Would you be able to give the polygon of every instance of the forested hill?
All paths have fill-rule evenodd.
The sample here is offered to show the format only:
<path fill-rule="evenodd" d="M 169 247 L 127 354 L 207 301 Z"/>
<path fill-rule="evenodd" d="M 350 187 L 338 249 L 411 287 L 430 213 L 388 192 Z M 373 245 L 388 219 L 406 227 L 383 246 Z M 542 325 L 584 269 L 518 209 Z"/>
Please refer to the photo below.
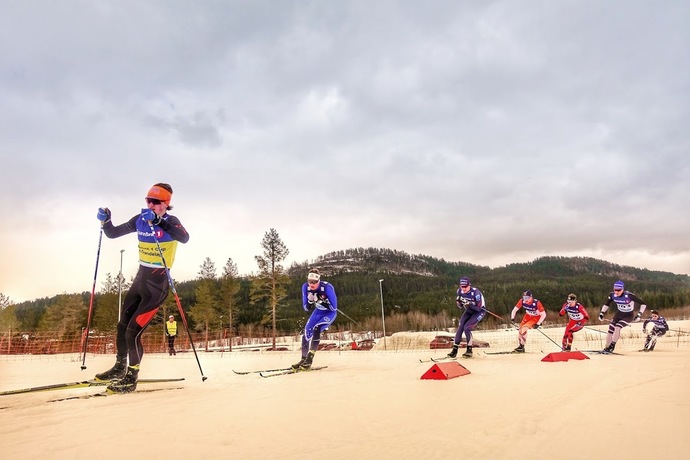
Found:
<path fill-rule="evenodd" d="M 569 292 L 576 293 L 581 302 L 587 306 L 601 306 L 616 280 L 625 280 L 627 289 L 637 294 L 653 308 L 672 308 L 690 305 L 690 276 L 620 265 L 588 257 L 542 257 L 527 263 L 517 263 L 493 269 L 463 262 L 452 262 L 423 255 L 411 255 L 401 251 L 372 248 L 358 248 L 333 252 L 319 257 L 310 264 L 294 264 L 288 271 L 300 286 L 309 267 L 317 267 L 336 287 L 340 296 L 344 296 L 357 314 L 360 308 L 373 312 L 379 297 L 379 279 L 384 277 L 383 289 L 386 302 L 395 305 L 398 312 L 417 310 L 433 315 L 446 308 L 453 313 L 458 277 L 469 276 L 473 284 L 484 292 L 489 308 L 499 314 L 508 314 L 525 289 L 529 289 L 551 310 L 559 310 Z"/>
<path fill-rule="evenodd" d="M 563 257 L 551 256 L 538 258 L 529 263 L 516 263 L 492 269 L 487 266 L 474 265 L 464 262 L 451 262 L 424 255 L 411 255 L 402 251 L 380 248 L 356 248 L 332 252 L 318 257 L 311 263 L 293 264 L 288 271 L 291 276 L 299 276 L 311 267 L 316 267 L 329 276 L 352 272 L 402 274 L 425 276 L 444 276 L 455 277 L 477 275 L 491 275 L 491 277 L 514 277 L 530 279 L 536 276 L 549 278 L 574 277 L 586 275 L 620 279 L 686 283 L 690 283 L 690 276 L 619 265 L 589 257 Z"/>
<path fill-rule="evenodd" d="M 667 272 L 618 265 L 605 261 L 587 257 L 557 257 L 552 256 L 535 259 L 532 263 L 517 263 L 494 269 L 495 273 L 518 276 L 523 273 L 548 277 L 559 276 L 568 276 L 591 275 L 632 281 L 637 280 L 686 283 L 690 282 L 690 277 L 684 274 L 680 275 Z"/>
<path fill-rule="evenodd" d="M 312 267 L 318 267 L 323 274 L 334 275 L 352 272 L 374 273 L 405 274 L 424 276 L 461 276 L 461 274 L 487 272 L 492 270 L 488 267 L 482 267 L 463 262 L 451 262 L 423 255 L 411 255 L 405 252 L 396 250 L 376 248 L 356 248 L 332 252 L 318 257 L 311 263 L 293 264 L 289 271 L 290 276 L 299 276 Z"/>
<path fill-rule="evenodd" d="M 517 263 L 495 268 L 460 262 L 452 262 L 423 255 L 411 255 L 402 251 L 374 248 L 354 248 L 325 254 L 310 262 L 296 263 L 287 269 L 290 280 L 287 290 L 288 296 L 281 300 L 277 314 L 281 330 L 294 332 L 303 328 L 304 314 L 301 303 L 301 287 L 310 268 L 318 268 L 326 281 L 331 282 L 336 289 L 339 306 L 347 317 L 364 324 L 364 320 L 380 318 L 383 300 L 386 315 L 407 315 L 411 318 L 418 314 L 447 318 L 457 317 L 460 313 L 454 302 L 460 276 L 470 276 L 473 285 L 484 293 L 489 311 L 506 317 L 526 289 L 530 289 L 549 311 L 558 311 L 569 293 L 575 293 L 582 304 L 594 313 L 605 302 L 615 280 L 622 279 L 626 284 L 626 289 L 641 297 L 649 307 L 661 310 L 667 315 L 670 309 L 690 306 L 690 276 L 619 265 L 588 257 L 542 257 L 527 263 Z M 21 303 L 0 312 L 0 327 L 27 330 L 50 326 L 43 316 L 46 311 L 66 311 L 72 301 L 81 325 L 85 322 L 90 293 L 84 292 L 73 295 L 62 295 Z M 270 318 L 266 305 L 250 302 L 250 278 L 241 276 L 241 287 L 233 303 L 233 327 L 266 327 Z M 94 305 L 94 325 L 102 330 L 115 327 L 118 296 L 111 279 L 110 288 L 98 291 Z M 199 279 L 175 282 L 182 306 L 189 312 L 192 325 L 197 329 L 195 309 L 204 302 L 196 302 L 201 282 Z M 205 303 L 211 302 L 220 319 L 228 316 L 223 310 L 227 304 L 220 282 L 216 280 L 217 286 L 206 294 Z M 174 310 L 174 299 L 169 295 L 166 305 Z M 403 327 L 416 327 L 412 323 Z"/>

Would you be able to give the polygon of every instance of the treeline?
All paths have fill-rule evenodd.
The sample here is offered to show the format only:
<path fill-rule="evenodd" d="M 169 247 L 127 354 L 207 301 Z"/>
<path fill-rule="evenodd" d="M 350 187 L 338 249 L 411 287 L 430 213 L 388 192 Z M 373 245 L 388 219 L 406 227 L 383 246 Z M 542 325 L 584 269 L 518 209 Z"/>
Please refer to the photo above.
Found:
<path fill-rule="evenodd" d="M 382 308 L 387 321 L 387 333 L 396 332 L 394 328 L 453 327 L 452 319 L 460 316 L 455 300 L 459 276 L 470 276 L 473 285 L 483 291 L 490 311 L 506 318 L 525 290 L 529 288 L 550 312 L 548 320 L 554 320 L 569 293 L 575 293 L 591 314 L 596 314 L 611 290 L 613 282 L 619 279 L 626 281 L 626 289 L 641 297 L 649 306 L 669 316 L 669 310 L 690 305 L 690 276 L 622 266 L 596 259 L 575 257 L 543 257 L 529 263 L 513 264 L 496 269 L 385 249 L 357 248 L 325 254 L 311 263 L 294 264 L 286 270 L 285 288 L 286 296 L 273 308 L 267 301 L 257 300 L 253 291 L 256 279 L 237 276 L 215 276 L 213 264 L 208 257 L 202 265 L 199 279 L 176 283 L 178 295 L 194 331 L 230 331 L 234 334 L 264 333 L 273 327 L 273 313 L 275 309 L 275 327 L 281 333 L 299 333 L 309 315 L 302 309 L 301 288 L 310 267 L 318 267 L 326 280 L 335 286 L 341 313 L 334 327 L 342 329 L 370 330 L 381 323 Z M 8 306 L 0 312 L 0 330 L 76 330 L 85 326 L 90 292 L 62 295 Z M 108 274 L 103 289 L 95 296 L 92 329 L 100 331 L 114 331 L 117 322 L 118 308 L 117 283 Z M 152 324 L 161 324 L 168 313 L 179 316 L 174 298 L 170 295 Z M 233 272 L 230 260 L 226 266 L 226 272 Z M 229 281 L 234 287 L 228 290 Z"/>

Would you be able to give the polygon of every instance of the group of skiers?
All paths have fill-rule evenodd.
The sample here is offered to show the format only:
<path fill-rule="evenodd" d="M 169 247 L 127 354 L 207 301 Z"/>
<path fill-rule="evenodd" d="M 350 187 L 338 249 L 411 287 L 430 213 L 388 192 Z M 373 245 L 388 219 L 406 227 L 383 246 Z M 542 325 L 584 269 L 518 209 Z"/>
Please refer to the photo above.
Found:
<path fill-rule="evenodd" d="M 614 283 L 613 288 L 602 307 L 598 316 L 599 321 L 604 321 L 606 312 L 615 304 L 616 310 L 609 324 L 606 336 L 606 346 L 600 353 L 607 354 L 613 353 L 622 328 L 640 320 L 647 306 L 640 298 L 631 292 L 625 290 L 624 282 L 619 280 Z M 462 357 L 472 357 L 472 331 L 488 312 L 483 294 L 479 289 L 472 287 L 469 278 L 463 276 L 459 281 L 456 300 L 457 306 L 463 311 L 449 358 L 456 358 L 463 334 L 466 340 L 466 350 Z M 518 345 L 513 352 L 524 353 L 529 329 L 539 329 L 546 318 L 546 310 L 540 300 L 534 297 L 531 290 L 525 290 L 510 313 L 511 324 L 518 328 Z M 559 311 L 559 316 L 569 315 L 561 345 L 562 351 L 571 351 L 574 333 L 583 329 L 590 318 L 584 306 L 578 302 L 576 294 L 570 293 Z M 643 332 L 647 334 L 647 325 L 652 322 L 652 328 L 646 339 L 643 350 L 646 352 L 653 351 L 658 338 L 666 333 L 669 329 L 667 322 L 656 310 L 651 310 L 651 315 L 643 322 Z M 520 309 L 524 309 L 524 315 L 520 323 L 516 325 L 516 316 Z"/>
<path fill-rule="evenodd" d="M 102 231 L 110 239 L 136 232 L 138 236 L 139 269 L 123 303 L 123 311 L 117 326 L 116 361 L 112 368 L 95 376 L 96 380 L 110 382 L 108 389 L 114 392 L 128 393 L 136 389 L 140 364 L 143 354 L 141 335 L 154 317 L 168 294 L 172 279 L 169 271 L 173 264 L 178 243 L 186 243 L 189 239 L 188 233 L 178 218 L 169 214 L 173 190 L 168 183 L 155 183 L 145 196 L 146 207 L 122 224 L 114 226 L 111 220 L 111 212 L 107 207 L 98 209 L 97 217 L 101 224 Z M 311 313 L 302 335 L 301 359 L 291 367 L 295 371 L 310 370 L 322 333 L 334 322 L 338 314 L 337 299 L 334 287 L 322 279 L 318 269 L 311 269 L 302 288 L 303 309 Z M 457 306 L 463 311 L 449 357 L 456 358 L 463 334 L 467 344 L 464 357 L 472 357 L 472 331 L 488 312 L 483 292 L 471 285 L 469 278 L 461 277 L 457 294 Z M 604 321 L 604 315 L 611 305 L 615 304 L 617 309 L 609 325 L 604 353 L 612 353 L 620 336 L 620 330 L 634 321 L 639 321 L 647 306 L 635 294 L 624 290 L 623 281 L 616 281 L 599 315 L 599 320 Z M 546 312 L 542 303 L 532 295 L 532 290 L 526 290 L 511 312 L 511 321 L 514 325 L 516 315 L 521 308 L 526 311 L 518 327 L 518 346 L 514 352 L 524 352 L 528 329 L 540 327 L 546 317 Z M 585 308 L 578 302 L 575 294 L 570 294 L 560 311 L 561 316 L 567 314 L 569 319 L 562 342 L 562 349 L 567 352 L 571 349 L 574 333 L 582 329 L 589 318 Z M 668 331 L 667 322 L 653 309 L 651 316 L 642 324 L 645 331 L 648 323 L 654 323 L 643 350 L 652 351 L 658 338 Z M 175 354 L 173 342 L 178 328 L 172 315 L 166 325 L 170 355 Z"/>

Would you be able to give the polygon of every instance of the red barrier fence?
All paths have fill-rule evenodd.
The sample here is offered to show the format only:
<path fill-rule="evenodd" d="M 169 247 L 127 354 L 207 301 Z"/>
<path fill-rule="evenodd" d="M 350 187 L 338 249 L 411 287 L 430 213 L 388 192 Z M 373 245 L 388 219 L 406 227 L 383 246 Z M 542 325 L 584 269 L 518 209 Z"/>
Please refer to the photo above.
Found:
<path fill-rule="evenodd" d="M 78 333 L 67 335 L 49 331 L 47 332 L 25 332 L 5 333 L 0 336 L 0 355 L 45 354 L 80 353 L 83 351 L 82 335 Z M 193 333 L 194 345 L 198 351 L 230 351 L 231 346 L 245 348 L 254 346 L 265 349 L 272 344 L 272 337 L 233 337 L 231 342 L 230 337 L 219 337 L 217 333 L 213 336 L 202 333 Z M 87 353 L 100 354 L 114 354 L 116 347 L 115 332 L 104 334 L 95 332 L 89 336 Z M 160 333 L 143 333 L 142 338 L 142 343 L 147 353 L 168 353 L 167 337 Z M 192 351 L 188 335 L 184 334 L 176 338 L 174 346 L 177 352 Z M 285 338 L 281 337 L 280 343 L 275 344 L 278 348 L 284 342 Z"/>

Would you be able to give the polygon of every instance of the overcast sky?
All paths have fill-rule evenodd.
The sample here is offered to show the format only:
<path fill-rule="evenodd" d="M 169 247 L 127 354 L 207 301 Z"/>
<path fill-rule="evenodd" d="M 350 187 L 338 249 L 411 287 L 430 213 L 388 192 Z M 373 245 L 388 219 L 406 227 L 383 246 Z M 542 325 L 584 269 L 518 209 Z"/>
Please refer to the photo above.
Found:
<path fill-rule="evenodd" d="M 110 207 L 116 225 L 140 212 L 148 187 L 159 181 L 173 185 L 173 210 L 191 234 L 188 244 L 179 246 L 172 276 L 179 282 L 195 278 L 204 259 L 209 256 L 219 269 L 232 257 L 242 275 L 254 272 L 264 233 L 275 227 L 291 253 L 285 263 L 310 261 L 327 252 L 356 247 L 382 247 L 492 267 L 532 260 L 543 255 L 590 256 L 620 264 L 689 274 L 690 118 L 690 2 L 684 1 L 363 1 L 193 1 L 171 0 L 91 1 L 5 0 L 0 4 L 0 291 L 15 301 L 91 290 L 99 237 L 98 206 Z M 122 248 L 124 275 L 129 279 L 137 270 L 137 241 L 134 233 L 116 240 L 102 239 L 98 283 L 119 271 Z"/>

